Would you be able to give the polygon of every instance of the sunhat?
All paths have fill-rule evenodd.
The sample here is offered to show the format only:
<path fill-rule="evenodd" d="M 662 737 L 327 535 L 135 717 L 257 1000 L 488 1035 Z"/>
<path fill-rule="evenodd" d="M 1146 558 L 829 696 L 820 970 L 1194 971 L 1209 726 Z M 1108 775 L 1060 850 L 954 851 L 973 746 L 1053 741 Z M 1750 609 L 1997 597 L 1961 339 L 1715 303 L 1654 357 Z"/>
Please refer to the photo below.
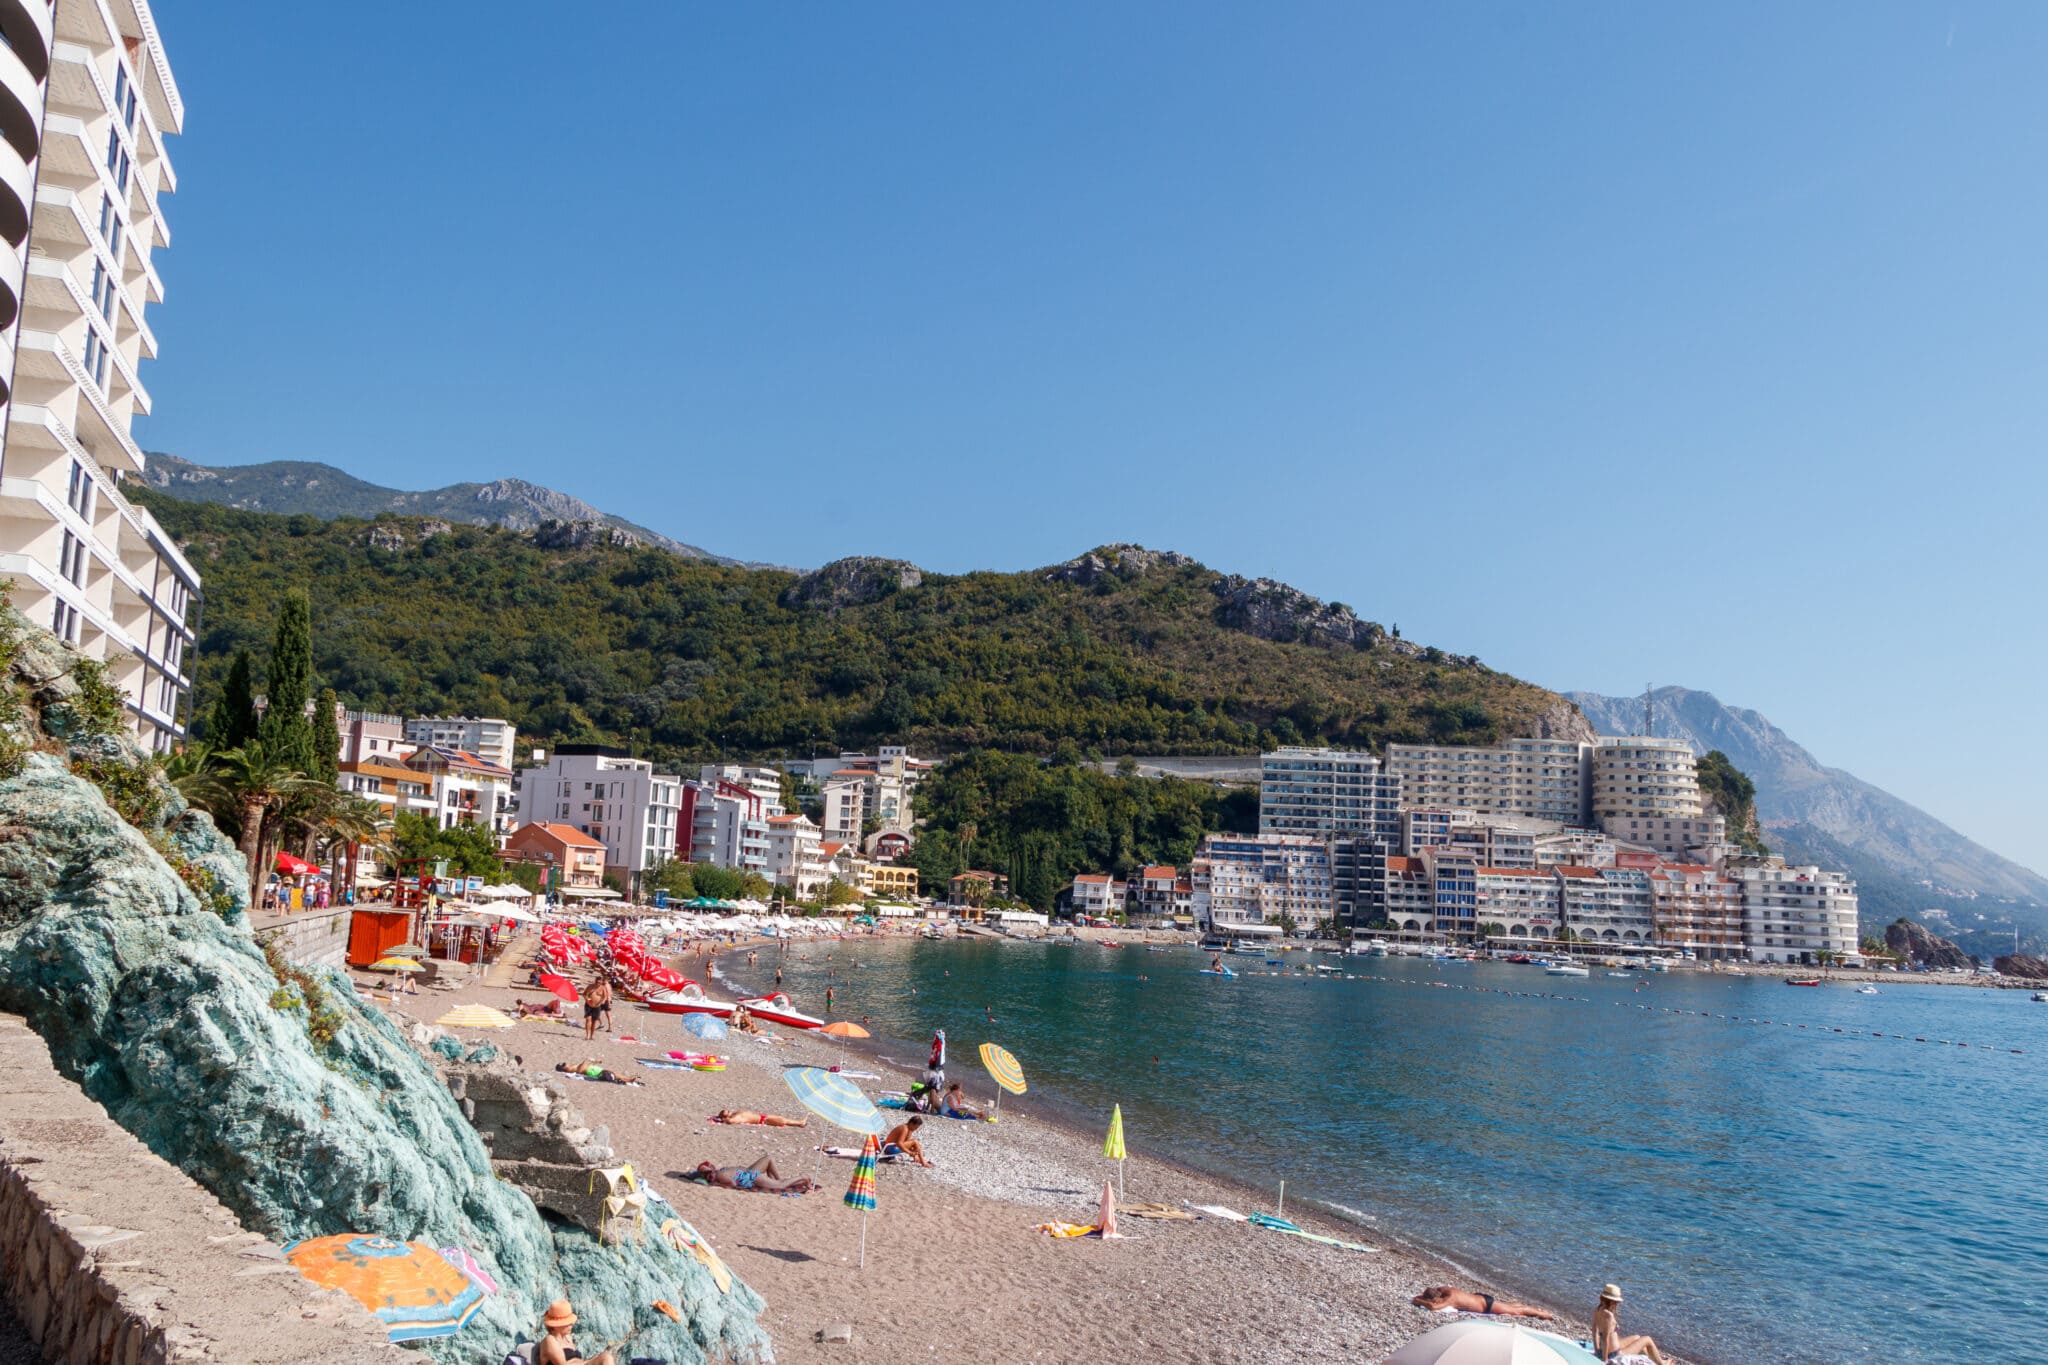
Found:
<path fill-rule="evenodd" d="M 1610 1283 L 1603 1287 L 1601 1294 L 1601 1300 L 1619 1303 L 1623 1301 L 1623 1294 L 1617 1285 Z"/>
<path fill-rule="evenodd" d="M 577 1320 L 569 1301 L 565 1298 L 553 1301 L 549 1306 L 543 1318 L 543 1325 L 549 1328 L 572 1326 Z"/>

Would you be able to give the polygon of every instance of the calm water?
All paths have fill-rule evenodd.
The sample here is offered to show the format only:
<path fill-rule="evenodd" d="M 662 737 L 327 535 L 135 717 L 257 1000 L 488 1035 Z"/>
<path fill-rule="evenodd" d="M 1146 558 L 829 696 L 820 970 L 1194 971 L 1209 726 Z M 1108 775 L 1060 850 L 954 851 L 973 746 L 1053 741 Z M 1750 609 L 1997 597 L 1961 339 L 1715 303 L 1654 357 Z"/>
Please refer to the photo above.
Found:
<path fill-rule="evenodd" d="M 1639 981 L 1550 979 L 1535 967 L 1350 959 L 1351 980 L 1196 976 L 1203 954 L 981 941 L 942 945 L 894 941 L 806 945 L 783 962 L 787 987 L 800 1006 L 819 1008 L 828 970 L 837 984 L 836 1018 L 868 1016 L 878 1037 L 916 1041 L 947 1028 L 953 1074 L 988 1091 L 972 1049 L 992 1039 L 1020 1056 L 1036 1096 L 1093 1116 L 1121 1102 L 1131 1144 L 1313 1200 L 1587 1313 L 1600 1283 L 1618 1280 L 1629 1294 L 1625 1323 L 1713 1361 L 2000 1361 L 2042 1358 L 2037 1314 L 2048 1308 L 2048 1212 L 2038 1198 L 2048 1163 L 2048 1009 L 2020 993 L 1899 985 L 1867 998 L 1840 984 L 1803 991 L 1769 980 L 1672 973 Z M 1667 1008 L 1804 1024 L 1806 1029 L 1666 1013 Z M 1929 1038 L 1927 1044 L 1833 1032 L 1834 1027 Z"/>

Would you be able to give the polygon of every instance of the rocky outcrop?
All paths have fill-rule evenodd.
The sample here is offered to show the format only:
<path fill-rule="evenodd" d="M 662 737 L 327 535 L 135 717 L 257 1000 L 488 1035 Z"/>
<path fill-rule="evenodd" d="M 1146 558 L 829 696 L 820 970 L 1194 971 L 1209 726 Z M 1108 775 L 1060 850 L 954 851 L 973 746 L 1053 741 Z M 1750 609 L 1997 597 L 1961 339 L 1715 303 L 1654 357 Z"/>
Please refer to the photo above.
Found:
<path fill-rule="evenodd" d="M 2026 981 L 2039 982 L 2048 981 L 2048 960 L 2028 954 L 2013 954 L 1997 957 L 1994 961 L 1994 967 L 2003 975 Z"/>
<path fill-rule="evenodd" d="M 568 1291 L 592 1336 L 628 1342 L 623 1354 L 693 1362 L 764 1355 L 758 1297 L 741 1286 L 722 1296 L 697 1262 L 660 1241 L 603 1249 L 583 1227 L 545 1219 L 529 1197 L 498 1177 L 486 1145 L 412 1039 L 333 971 L 289 970 L 258 948 L 244 919 L 245 875 L 239 856 L 203 815 L 188 810 L 126 737 L 108 730 L 102 685 L 75 657 L 10 612 L 0 614 L 0 644 L 11 657 L 4 679 L 14 712 L 0 783 L 0 1006 L 22 1014 L 48 1044 L 55 1064 L 120 1124 L 214 1195 L 249 1228 L 277 1242 L 352 1230 L 473 1249 L 503 1286 L 466 1330 L 427 1347 L 442 1362 L 500 1362 L 518 1332 L 530 1333 L 548 1299 Z M 695 1314 L 680 1326 L 648 1305 L 679 1293 Z"/>
<path fill-rule="evenodd" d="M 540 549 L 579 549 L 594 546 L 634 547 L 644 543 L 640 537 L 618 527 L 596 522 L 547 520 L 540 523 L 531 532 L 534 543 Z"/>
<path fill-rule="evenodd" d="M 1129 580 L 1158 569 L 1177 569 L 1200 566 L 1192 558 L 1174 551 L 1153 551 L 1134 544 L 1116 544 L 1099 547 L 1073 559 L 1047 569 L 1044 576 L 1049 581 L 1061 581 L 1089 587 L 1106 578 Z"/>
<path fill-rule="evenodd" d="M 1418 655 L 1424 651 L 1406 642 L 1395 640 L 1376 622 L 1362 621 L 1348 606 L 1324 601 L 1289 585 L 1269 578 L 1247 579 L 1237 575 L 1221 575 L 1211 589 L 1220 600 L 1215 619 L 1222 625 L 1276 643 L 1306 643 L 1334 647 L 1369 649 L 1384 645 L 1400 653 Z"/>
<path fill-rule="evenodd" d="M 1974 965 L 1975 960 L 1952 942 L 1938 937 L 1916 922 L 1902 917 L 1887 928 L 1885 934 L 1888 949 L 1913 964 L 1924 965 L 1937 970 L 1965 970 Z"/>
<path fill-rule="evenodd" d="M 1533 724 L 1530 737 L 1538 739 L 1550 739 L 1591 743 L 1597 739 L 1597 733 L 1578 707 L 1567 701 L 1560 700 L 1539 714 Z"/>
<path fill-rule="evenodd" d="M 836 560 L 800 577 L 778 598 L 784 608 L 835 611 L 878 601 L 895 593 L 917 588 L 925 576 L 918 566 L 902 560 L 861 556 Z"/>

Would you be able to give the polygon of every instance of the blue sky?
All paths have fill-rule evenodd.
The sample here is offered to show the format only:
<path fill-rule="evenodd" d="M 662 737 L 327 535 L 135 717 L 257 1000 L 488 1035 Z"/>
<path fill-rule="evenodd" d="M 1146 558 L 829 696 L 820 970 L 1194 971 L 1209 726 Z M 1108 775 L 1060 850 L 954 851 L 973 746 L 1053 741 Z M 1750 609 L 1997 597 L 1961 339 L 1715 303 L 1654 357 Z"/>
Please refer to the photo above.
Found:
<path fill-rule="evenodd" d="M 179 170 L 144 445 L 212 463 L 315 458 L 402 488 L 519 475 L 722 553 L 807 566 L 849 553 L 897 554 L 939 571 L 1038 566 L 1117 539 L 1180 549 L 1224 570 L 1272 575 L 1549 686 L 1633 693 L 1648 681 L 1696 686 L 1763 711 L 1809 748 L 2048 871 L 2040 795 L 2048 742 L 2025 718 L 2042 695 L 2048 243 L 2048 8 L 2036 5 L 844 5 L 356 5 L 342 25 L 324 7 L 164 0 L 158 17 L 189 108 Z"/>

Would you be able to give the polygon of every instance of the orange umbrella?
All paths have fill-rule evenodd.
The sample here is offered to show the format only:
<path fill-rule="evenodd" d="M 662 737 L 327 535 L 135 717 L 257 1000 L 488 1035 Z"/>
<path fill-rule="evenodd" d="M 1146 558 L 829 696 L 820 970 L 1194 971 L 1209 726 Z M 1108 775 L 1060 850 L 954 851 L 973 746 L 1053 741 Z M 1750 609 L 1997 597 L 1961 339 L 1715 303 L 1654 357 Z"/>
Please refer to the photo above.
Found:
<path fill-rule="evenodd" d="M 428 1243 L 396 1241 L 368 1234 L 341 1234 L 291 1243 L 283 1249 L 287 1258 L 310 1282 L 347 1293 L 375 1315 L 393 1341 L 409 1341 L 455 1334 L 479 1311 L 486 1293 L 480 1284 Z"/>
<path fill-rule="evenodd" d="M 867 1030 L 850 1022 L 841 1021 L 825 1025 L 819 1031 L 824 1034 L 844 1038 L 867 1038 L 871 1036 Z"/>

